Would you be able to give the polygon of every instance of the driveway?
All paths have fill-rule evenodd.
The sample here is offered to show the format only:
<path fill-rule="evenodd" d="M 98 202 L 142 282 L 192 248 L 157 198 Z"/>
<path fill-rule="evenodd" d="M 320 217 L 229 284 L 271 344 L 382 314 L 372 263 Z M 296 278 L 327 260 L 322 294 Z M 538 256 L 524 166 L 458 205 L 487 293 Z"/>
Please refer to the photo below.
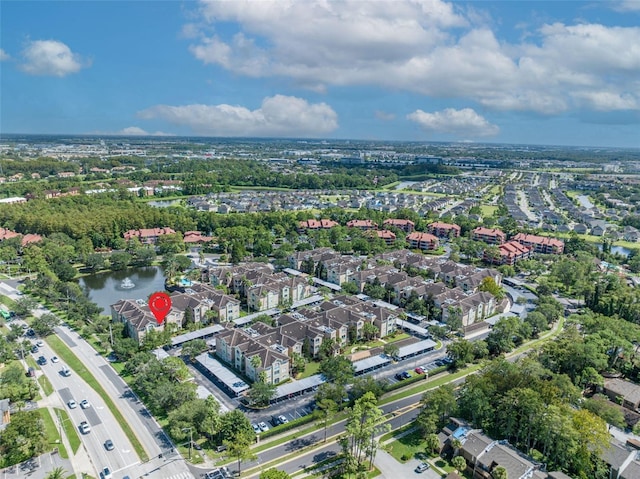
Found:
<path fill-rule="evenodd" d="M 374 462 L 377 468 L 381 471 L 383 479 L 411 478 L 432 479 L 439 479 L 440 475 L 433 470 L 432 468 L 422 473 L 416 473 L 415 470 L 417 466 L 421 461 L 413 459 L 403 464 L 399 462 L 392 456 L 382 449 L 378 449 Z"/>

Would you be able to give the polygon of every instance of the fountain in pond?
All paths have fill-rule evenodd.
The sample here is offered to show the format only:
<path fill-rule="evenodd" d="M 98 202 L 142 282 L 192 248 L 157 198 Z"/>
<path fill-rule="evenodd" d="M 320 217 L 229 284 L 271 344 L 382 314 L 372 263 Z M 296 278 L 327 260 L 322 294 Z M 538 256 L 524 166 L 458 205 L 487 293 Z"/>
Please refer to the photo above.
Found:
<path fill-rule="evenodd" d="M 131 289 L 135 287 L 135 285 L 131 280 L 131 279 L 127 277 L 121 283 L 120 287 L 123 289 Z"/>

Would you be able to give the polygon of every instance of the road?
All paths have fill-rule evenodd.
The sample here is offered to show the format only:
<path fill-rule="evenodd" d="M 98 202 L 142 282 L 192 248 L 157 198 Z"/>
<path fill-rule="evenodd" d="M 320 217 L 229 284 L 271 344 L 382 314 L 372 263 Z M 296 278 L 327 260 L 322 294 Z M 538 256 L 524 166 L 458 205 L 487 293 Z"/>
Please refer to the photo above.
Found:
<path fill-rule="evenodd" d="M 202 471 L 196 467 L 191 473 L 190 467 L 178 453 L 168 454 L 173 446 L 155 420 L 104 358 L 97 353 L 83 338 L 66 326 L 55 327 L 56 334 L 60 337 L 101 385 L 115 404 L 142 444 L 151 460 L 141 463 L 129 440 L 101 397 L 74 372 L 68 378 L 59 374 L 62 366 L 61 362 L 51 363 L 50 359 L 54 354 L 47 344 L 35 356 L 44 355 L 49 363 L 41 367 L 44 373 L 53 385 L 62 407 L 66 408 L 76 428 L 84 419 L 91 424 L 91 431 L 87 434 L 80 434 L 82 442 L 88 453 L 96 473 L 107 465 L 116 479 L 127 475 L 133 478 L 144 476 L 151 479 L 192 479 L 199 476 Z M 16 284 L 10 284 L 0 281 L 0 292 L 14 299 L 18 299 L 21 295 L 15 288 Z M 79 403 L 83 399 L 87 399 L 91 404 L 90 408 L 84 410 L 79 407 L 70 410 L 66 404 L 71 397 Z M 116 448 L 112 451 L 105 451 L 104 442 L 110 438 Z M 51 312 L 40 307 L 32 313 L 36 316 Z"/>
<path fill-rule="evenodd" d="M 56 392 L 59 402 L 58 407 L 65 409 L 78 433 L 96 471 L 100 471 L 106 466 L 113 472 L 127 470 L 132 466 L 138 464 L 139 460 L 130 442 L 101 397 L 83 380 L 78 375 L 73 373 L 67 378 L 61 374 L 62 362 L 52 363 L 51 359 L 55 353 L 45 344 L 38 353 L 34 354 L 36 358 L 41 355 L 48 359 L 48 364 L 40 366 L 43 373 L 49 380 Z M 86 434 L 82 434 L 79 429 L 80 421 L 87 421 L 92 429 Z M 106 451 L 105 442 L 109 439 L 113 441 L 114 447 L 113 451 Z M 79 406 L 80 402 L 85 399 L 89 402 L 90 406 L 84 410 Z M 72 409 L 68 406 L 70 400 L 76 401 L 76 407 Z"/>
<path fill-rule="evenodd" d="M 106 360 L 75 332 L 64 326 L 56 327 L 56 332 L 59 336 L 94 376 L 116 405 L 152 460 L 133 469 L 131 477 L 138 477 L 142 475 L 167 479 L 180 478 L 189 479 L 193 476 L 187 463 L 181 458 L 175 454 L 171 455 L 172 460 L 167 460 L 173 445 L 153 417 Z M 196 474 L 201 473 L 196 469 Z M 162 453 L 163 457 L 159 458 Z"/>

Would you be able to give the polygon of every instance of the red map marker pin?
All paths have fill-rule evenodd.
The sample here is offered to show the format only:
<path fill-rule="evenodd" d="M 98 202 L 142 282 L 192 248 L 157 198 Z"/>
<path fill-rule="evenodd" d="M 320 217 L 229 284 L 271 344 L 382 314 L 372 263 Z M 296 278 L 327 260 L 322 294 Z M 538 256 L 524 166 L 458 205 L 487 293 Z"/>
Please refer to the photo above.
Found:
<path fill-rule="evenodd" d="M 171 299 L 169 295 L 163 292 L 156 292 L 150 296 L 148 304 L 149 308 L 156 319 L 158 324 L 162 323 L 169 312 L 172 304 Z"/>

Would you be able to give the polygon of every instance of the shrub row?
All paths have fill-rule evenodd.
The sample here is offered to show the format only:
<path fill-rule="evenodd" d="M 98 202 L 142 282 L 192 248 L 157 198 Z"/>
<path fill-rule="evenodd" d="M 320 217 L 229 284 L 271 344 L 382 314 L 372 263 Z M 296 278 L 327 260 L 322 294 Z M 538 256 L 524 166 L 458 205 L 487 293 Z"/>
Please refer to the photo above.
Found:
<path fill-rule="evenodd" d="M 404 387 L 424 380 L 426 375 L 424 374 L 420 374 L 404 380 L 398 381 L 385 387 L 385 392 L 393 391 Z M 447 365 L 441 366 L 430 371 L 429 374 L 433 376 L 447 370 Z"/>
<path fill-rule="evenodd" d="M 292 420 L 285 424 L 281 424 L 277 426 L 270 428 L 268 431 L 260 433 L 260 439 L 263 439 L 280 434 L 281 433 L 295 428 L 312 422 L 316 419 L 313 414 L 310 414 L 297 419 Z"/>

